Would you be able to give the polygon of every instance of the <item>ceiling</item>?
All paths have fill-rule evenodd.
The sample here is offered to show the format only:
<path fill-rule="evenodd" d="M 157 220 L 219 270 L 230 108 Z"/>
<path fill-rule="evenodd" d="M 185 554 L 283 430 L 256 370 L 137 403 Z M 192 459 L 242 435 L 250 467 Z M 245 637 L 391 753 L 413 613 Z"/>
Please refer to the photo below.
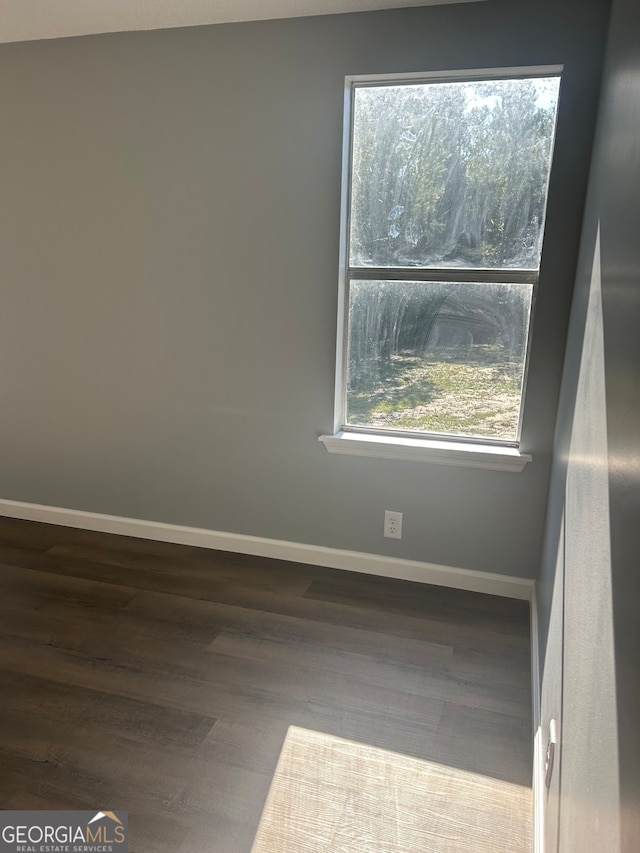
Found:
<path fill-rule="evenodd" d="M 84 35 L 98 33 L 156 29 L 218 23 L 364 11 L 388 8 L 430 5 L 460 2 L 475 2 L 479 0 L 0 0 L 0 42 L 10 42 Z"/>

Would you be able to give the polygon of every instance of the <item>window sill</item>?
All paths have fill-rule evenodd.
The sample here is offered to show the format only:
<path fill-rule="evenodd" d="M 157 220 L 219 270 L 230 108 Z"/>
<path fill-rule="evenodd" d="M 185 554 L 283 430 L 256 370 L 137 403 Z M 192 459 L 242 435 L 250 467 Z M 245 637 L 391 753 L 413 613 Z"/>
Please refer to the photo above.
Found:
<path fill-rule="evenodd" d="M 339 432 L 335 435 L 321 435 L 319 439 L 330 453 L 361 456 L 445 465 L 450 465 L 516 472 L 520 472 L 532 459 L 531 455 L 520 452 L 517 448 L 492 445 L 413 438 L 404 438 L 352 432 Z"/>

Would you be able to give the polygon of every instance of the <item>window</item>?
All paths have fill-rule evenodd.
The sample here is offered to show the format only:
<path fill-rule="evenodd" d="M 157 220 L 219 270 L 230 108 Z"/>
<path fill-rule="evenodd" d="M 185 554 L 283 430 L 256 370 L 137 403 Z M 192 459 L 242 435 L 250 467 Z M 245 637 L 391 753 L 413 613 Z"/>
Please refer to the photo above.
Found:
<path fill-rule="evenodd" d="M 446 75 L 348 79 L 342 249 L 343 313 L 338 359 L 337 428 L 372 440 L 372 436 L 470 443 L 518 448 L 529 344 L 529 332 L 539 268 L 560 80 L 560 67 Z"/>

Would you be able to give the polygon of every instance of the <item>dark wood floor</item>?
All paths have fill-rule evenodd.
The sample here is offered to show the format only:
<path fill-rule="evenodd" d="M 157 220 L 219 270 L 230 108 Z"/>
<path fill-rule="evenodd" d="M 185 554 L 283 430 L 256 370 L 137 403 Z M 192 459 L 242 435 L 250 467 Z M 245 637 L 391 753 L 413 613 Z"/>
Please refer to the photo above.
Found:
<path fill-rule="evenodd" d="M 282 562 L 0 518 L 0 808 L 124 809 L 129 812 L 130 850 L 139 853 L 249 853 L 287 728 L 293 724 L 525 786 L 531 783 L 530 685 L 528 604 L 507 599 Z"/>

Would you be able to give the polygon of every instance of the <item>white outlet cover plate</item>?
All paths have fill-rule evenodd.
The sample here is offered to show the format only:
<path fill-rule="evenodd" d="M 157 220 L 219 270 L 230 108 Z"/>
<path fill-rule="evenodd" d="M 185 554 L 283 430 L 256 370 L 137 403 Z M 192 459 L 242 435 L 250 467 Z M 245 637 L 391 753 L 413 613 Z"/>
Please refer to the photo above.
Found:
<path fill-rule="evenodd" d="M 401 539 L 402 535 L 402 513 L 394 511 L 385 511 L 384 532 L 384 536 L 387 538 Z"/>

